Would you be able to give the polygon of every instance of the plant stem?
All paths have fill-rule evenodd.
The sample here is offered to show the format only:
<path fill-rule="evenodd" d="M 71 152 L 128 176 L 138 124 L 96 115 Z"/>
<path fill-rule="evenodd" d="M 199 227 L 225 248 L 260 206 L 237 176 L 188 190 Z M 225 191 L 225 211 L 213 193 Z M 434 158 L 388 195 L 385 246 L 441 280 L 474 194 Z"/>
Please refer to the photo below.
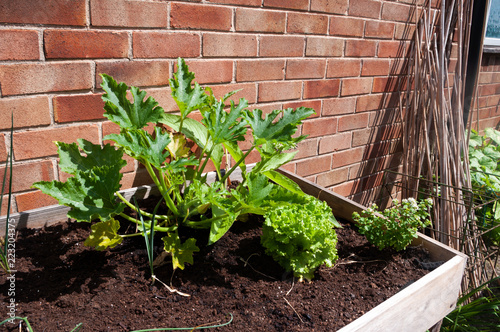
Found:
<path fill-rule="evenodd" d="M 179 215 L 179 212 L 177 208 L 171 198 L 168 192 L 168 190 L 164 185 L 164 180 L 162 181 L 158 180 L 158 178 L 151 165 L 149 162 L 145 162 L 144 164 L 153 181 L 160 191 L 165 200 L 165 202 L 168 208 L 172 211 L 175 216 Z"/>
<path fill-rule="evenodd" d="M 220 181 L 222 182 L 226 182 L 225 181 L 234 170 L 240 165 L 255 147 L 256 146 L 252 146 L 235 164 L 224 176 Z"/>

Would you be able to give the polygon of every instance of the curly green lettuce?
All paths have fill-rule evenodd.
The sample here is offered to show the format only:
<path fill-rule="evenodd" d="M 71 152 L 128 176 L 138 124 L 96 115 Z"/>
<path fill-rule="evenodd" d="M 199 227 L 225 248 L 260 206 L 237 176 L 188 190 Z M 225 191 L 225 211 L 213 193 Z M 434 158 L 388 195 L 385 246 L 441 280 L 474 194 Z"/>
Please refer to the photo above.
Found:
<path fill-rule="evenodd" d="M 336 246 L 337 242 L 337 236 L 334 227 L 341 227 L 335 219 L 329 206 L 325 203 L 309 195 L 304 204 L 288 204 L 279 206 L 269 211 L 265 216 L 261 241 L 262 245 L 266 248 L 266 253 L 288 271 L 293 271 L 294 275 L 302 281 L 303 279 L 312 280 L 316 269 L 324 263 L 327 267 L 332 267 L 338 258 Z"/>

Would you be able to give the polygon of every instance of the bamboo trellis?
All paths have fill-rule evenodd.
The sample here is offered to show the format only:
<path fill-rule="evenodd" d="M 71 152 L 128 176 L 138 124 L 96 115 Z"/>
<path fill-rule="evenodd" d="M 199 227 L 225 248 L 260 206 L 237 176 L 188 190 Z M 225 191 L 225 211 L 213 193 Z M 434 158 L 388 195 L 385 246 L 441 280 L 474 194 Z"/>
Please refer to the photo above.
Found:
<path fill-rule="evenodd" d="M 432 8 L 430 3 L 422 7 L 416 6 L 416 25 L 414 37 L 408 58 L 407 89 L 401 98 L 400 113 L 402 121 L 403 165 L 402 187 L 411 189 L 402 191 L 403 197 L 416 197 L 418 189 L 425 186 L 429 196 L 434 197 L 433 222 L 432 236 L 440 241 L 469 255 L 470 259 L 463 288 L 478 286 L 482 279 L 484 263 L 487 258 L 482 254 L 486 251 L 477 226 L 474 221 L 468 156 L 468 131 L 463 119 L 463 113 L 466 67 L 472 15 L 473 0 L 442 0 L 438 8 Z"/>

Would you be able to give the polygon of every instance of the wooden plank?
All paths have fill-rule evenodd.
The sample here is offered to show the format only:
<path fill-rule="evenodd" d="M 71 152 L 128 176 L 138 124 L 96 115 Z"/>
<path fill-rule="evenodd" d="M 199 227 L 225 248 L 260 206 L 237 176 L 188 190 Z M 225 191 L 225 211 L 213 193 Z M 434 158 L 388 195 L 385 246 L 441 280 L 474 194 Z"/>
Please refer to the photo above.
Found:
<path fill-rule="evenodd" d="M 425 331 L 433 326 L 454 309 L 458 297 L 465 264 L 465 260 L 460 256 L 456 256 L 447 262 L 401 291 L 345 327 L 338 332 L 369 332 L 392 331 Z"/>

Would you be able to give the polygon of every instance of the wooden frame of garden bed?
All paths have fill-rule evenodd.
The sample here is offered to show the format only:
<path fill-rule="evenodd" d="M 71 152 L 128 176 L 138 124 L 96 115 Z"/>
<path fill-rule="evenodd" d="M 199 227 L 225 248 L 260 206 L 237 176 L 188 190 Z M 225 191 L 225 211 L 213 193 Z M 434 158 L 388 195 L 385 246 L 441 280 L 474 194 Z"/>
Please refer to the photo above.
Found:
<path fill-rule="evenodd" d="M 422 245 L 428 250 L 433 261 L 444 261 L 445 263 L 410 285 L 343 328 L 338 332 L 371 331 L 391 331 L 396 326 L 406 331 L 426 331 L 439 322 L 450 312 L 454 309 L 459 294 L 467 256 L 420 233 L 418 238 L 413 241 L 412 245 Z M 279 171 L 293 180 L 307 193 L 327 202 L 337 217 L 353 222 L 352 213 L 363 211 L 366 207 L 315 184 L 301 177 L 284 170 Z M 17 228 L 37 228 L 68 221 L 67 214 L 69 208 L 59 205 L 55 205 L 15 214 L 10 217 L 15 224 Z M 128 200 L 134 195 L 139 198 L 145 198 L 157 192 L 153 186 L 143 186 L 122 191 L 121 192 Z M 4 216 L 0 220 L 0 232 L 4 232 L 6 220 Z"/>

